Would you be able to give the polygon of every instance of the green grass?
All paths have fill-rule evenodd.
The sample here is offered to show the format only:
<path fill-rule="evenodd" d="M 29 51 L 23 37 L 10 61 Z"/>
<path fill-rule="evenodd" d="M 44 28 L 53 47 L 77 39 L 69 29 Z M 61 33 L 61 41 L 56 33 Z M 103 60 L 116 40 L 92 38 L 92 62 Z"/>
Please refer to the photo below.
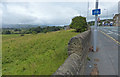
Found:
<path fill-rule="evenodd" d="M 2 69 L 2 74 L 5 75 L 51 75 L 58 69 L 60 65 L 62 65 L 67 57 L 68 57 L 67 52 L 67 46 L 70 39 L 72 37 L 78 34 L 79 33 L 72 32 L 75 30 L 70 30 L 66 31 L 61 31 L 46 33 L 47 34 L 42 33 L 34 35 L 27 35 L 23 36 L 17 35 L 3 35 L 2 39 Z"/>

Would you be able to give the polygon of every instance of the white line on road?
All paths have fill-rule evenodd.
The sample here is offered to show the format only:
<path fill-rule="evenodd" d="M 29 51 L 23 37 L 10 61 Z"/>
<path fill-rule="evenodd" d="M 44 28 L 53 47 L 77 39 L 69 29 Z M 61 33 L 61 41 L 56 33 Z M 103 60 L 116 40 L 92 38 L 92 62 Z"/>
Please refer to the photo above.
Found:
<path fill-rule="evenodd" d="M 108 31 L 110 33 L 105 33 L 108 34 L 113 34 L 113 33 L 118 36 L 120 36 L 119 34 L 111 31 Z M 104 31 L 108 32 L 107 31 L 107 30 L 104 29 Z"/>

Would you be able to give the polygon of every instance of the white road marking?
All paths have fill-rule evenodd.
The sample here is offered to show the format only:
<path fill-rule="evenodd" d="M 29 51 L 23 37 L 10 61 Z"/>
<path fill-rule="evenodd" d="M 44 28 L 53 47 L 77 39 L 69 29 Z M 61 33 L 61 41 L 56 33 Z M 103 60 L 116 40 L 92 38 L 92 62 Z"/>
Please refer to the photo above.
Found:
<path fill-rule="evenodd" d="M 111 31 L 107 31 L 110 32 L 105 34 L 110 34 L 114 33 L 115 35 L 120 36 L 119 34 Z M 104 31 L 106 31 L 105 29 Z M 117 31 L 117 30 L 116 29 L 116 31 Z"/>
<path fill-rule="evenodd" d="M 105 33 L 108 34 L 114 34 L 112 33 Z"/>

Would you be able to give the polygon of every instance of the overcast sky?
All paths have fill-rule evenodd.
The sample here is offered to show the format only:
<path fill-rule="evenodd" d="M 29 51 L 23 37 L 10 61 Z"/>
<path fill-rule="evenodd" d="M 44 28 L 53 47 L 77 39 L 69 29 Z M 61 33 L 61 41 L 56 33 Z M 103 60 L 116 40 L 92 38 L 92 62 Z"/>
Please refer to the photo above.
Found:
<path fill-rule="evenodd" d="M 17 2 L 14 0 L 10 2 L 10 0 L 6 0 L 6 2 L 1 2 L 0 7 L 1 8 L 0 11 L 0 16 L 2 16 L 2 23 L 5 24 L 33 24 L 50 25 L 66 25 L 70 24 L 73 17 L 81 15 L 82 16 L 87 17 L 88 22 L 89 21 L 94 20 L 94 16 L 91 15 L 91 11 L 93 10 L 95 6 L 95 2 L 89 2 L 89 12 L 88 9 L 88 3 L 87 1 L 83 2 L 84 1 L 78 2 L 72 2 L 74 1 L 68 2 L 32 2 L 32 0 L 23 2 Z M 100 15 L 100 19 L 112 18 L 114 13 L 115 14 L 118 13 L 118 0 L 117 0 L 113 2 L 104 2 L 105 0 L 104 1 L 100 1 L 99 6 L 100 9 L 102 9 L 102 14 Z M 86 14 L 89 13 L 88 15 Z"/>

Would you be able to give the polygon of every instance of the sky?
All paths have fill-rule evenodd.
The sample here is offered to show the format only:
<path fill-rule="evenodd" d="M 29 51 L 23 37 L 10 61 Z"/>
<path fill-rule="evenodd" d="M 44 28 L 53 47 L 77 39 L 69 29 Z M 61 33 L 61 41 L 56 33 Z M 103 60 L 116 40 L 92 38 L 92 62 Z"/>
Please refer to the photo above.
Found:
<path fill-rule="evenodd" d="M 51 1 L 50 3 L 48 0 L 44 0 L 44 2 L 36 0 L 32 1 L 34 0 L 23 0 L 25 1 L 19 0 L 2 0 L 0 4 L 0 16 L 2 19 L 2 23 L 5 24 L 32 24 L 49 25 L 69 25 L 71 22 L 73 17 L 78 16 L 80 16 L 87 17 L 87 21 L 93 21 L 94 19 L 94 17 L 91 12 L 95 7 L 95 1 L 89 1 L 89 7 L 88 4 L 88 0 L 84 0 L 78 1 L 76 0 L 76 2 L 72 0 L 70 1 L 65 1 L 67 2 L 61 0 L 60 2 L 58 1 L 59 2 L 52 0 Z M 113 0 L 106 2 L 109 0 L 107 0 L 100 1 L 99 6 L 99 7 L 102 11 L 101 15 L 99 16 L 101 20 L 102 19 L 111 18 L 116 14 L 118 13 L 118 0 L 114 0 L 114 2 L 112 2 Z"/>

